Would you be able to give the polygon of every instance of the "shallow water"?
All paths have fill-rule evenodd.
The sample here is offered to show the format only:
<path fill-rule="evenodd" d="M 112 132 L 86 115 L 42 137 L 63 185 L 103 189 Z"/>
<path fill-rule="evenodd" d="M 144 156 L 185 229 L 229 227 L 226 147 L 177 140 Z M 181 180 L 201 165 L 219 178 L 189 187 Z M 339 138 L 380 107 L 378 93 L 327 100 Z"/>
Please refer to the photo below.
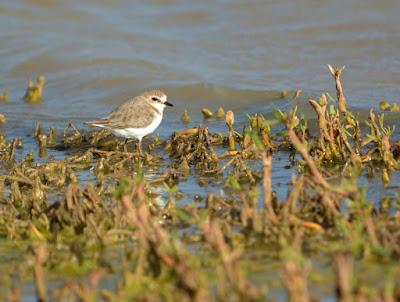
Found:
<path fill-rule="evenodd" d="M 180 130 L 204 122 L 199 110 L 205 106 L 214 110 L 221 105 L 236 112 L 236 128 L 240 129 L 246 122 L 246 114 L 261 113 L 271 117 L 275 108 L 287 110 L 297 103 L 306 117 L 315 118 L 306 101 L 324 91 L 334 95 L 333 79 L 327 71 L 326 64 L 347 65 L 343 75 L 344 88 L 350 107 L 362 117 L 383 98 L 392 103 L 399 100 L 400 68 L 400 35 L 399 2 L 394 0 L 379 2 L 371 0 L 327 1 L 306 0 L 288 1 L 176 1 L 130 1 L 90 0 L 78 1 L 21 0 L 0 2 L 0 90 L 7 88 L 10 94 L 9 103 L 0 103 L 0 113 L 6 114 L 7 122 L 0 130 L 9 137 L 23 136 L 26 151 L 37 149 L 34 140 L 25 135 L 32 134 L 36 120 L 45 128 L 54 127 L 60 130 L 72 121 L 79 128 L 85 128 L 84 121 L 103 116 L 118 104 L 148 88 L 159 88 L 165 91 L 176 106 L 167 112 L 161 126 L 155 133 L 165 140 L 172 130 Z M 43 103 L 33 106 L 22 101 L 27 79 L 44 73 L 47 79 Z M 285 169 L 287 155 L 278 153 L 273 163 L 273 186 L 282 200 L 285 196 L 291 171 Z M 368 198 L 376 203 L 382 195 L 380 178 L 373 182 L 363 179 L 362 183 L 368 186 Z M 180 190 L 202 194 L 216 189 L 211 185 L 199 188 L 196 183 L 189 181 L 180 183 Z M 294 101 L 291 97 L 280 99 L 281 91 L 288 90 L 291 94 L 298 89 L 302 90 L 301 96 Z M 227 131 L 223 122 L 206 122 L 213 132 Z M 191 114 L 192 123 L 184 126 L 179 119 L 184 108 Z M 399 114 L 390 114 L 389 120 L 400 127 Z M 400 176 L 397 172 L 392 179 L 392 186 L 400 182 Z M 49 151 L 49 155 L 62 156 L 59 152 Z M 90 178 L 89 174 L 81 173 L 81 179 Z M 394 186 L 388 192 L 398 192 L 399 188 Z M 192 196 L 188 196 L 183 202 L 191 202 Z M 28 301 L 34 296 L 25 296 Z M 331 299 L 327 293 L 326 302 Z"/>
<path fill-rule="evenodd" d="M 326 63 L 348 66 L 342 77 L 350 106 L 364 109 L 374 105 L 383 98 L 391 102 L 399 100 L 400 62 L 398 54 L 400 47 L 400 22 L 396 13 L 400 7 L 398 1 L 387 1 L 379 4 L 371 0 L 331 1 L 324 3 L 315 0 L 285 1 L 205 1 L 201 2 L 173 1 L 77 1 L 19 0 L 0 3 L 1 46 L 0 51 L 0 89 L 7 88 L 10 94 L 10 103 L 0 105 L 0 111 L 8 116 L 9 135 L 21 135 L 30 130 L 36 120 L 62 127 L 69 122 L 77 123 L 106 114 L 112 107 L 148 88 L 161 87 L 177 106 L 168 114 L 158 133 L 164 134 L 163 128 L 176 128 L 175 118 L 186 107 L 192 112 L 204 106 L 216 107 L 218 103 L 243 113 L 269 111 L 264 102 L 273 102 L 282 90 L 302 90 L 304 100 L 323 91 L 335 92 L 332 80 L 326 69 Z M 39 106 L 31 106 L 20 101 L 28 78 L 46 74 L 47 82 L 44 93 L 45 102 Z"/>
<path fill-rule="evenodd" d="M 22 0 L 2 2 L 0 6 L 1 45 L 0 50 L 0 89 L 7 88 L 10 94 L 9 104 L 0 104 L 0 112 L 5 113 L 9 124 L 3 128 L 10 136 L 27 134 L 37 120 L 54 126 L 64 127 L 67 122 L 74 122 L 80 126 L 83 121 L 105 115 L 116 105 L 148 88 L 162 88 L 176 107 L 169 112 L 158 132 L 164 136 L 164 129 L 178 128 L 177 117 L 185 107 L 192 113 L 204 106 L 215 107 L 220 104 L 243 114 L 253 112 L 271 113 L 273 108 L 266 103 L 276 105 L 281 90 L 303 90 L 302 101 L 325 90 L 334 95 L 334 85 L 326 67 L 327 63 L 348 66 L 343 75 L 344 88 L 351 107 L 366 109 L 377 104 L 383 98 L 390 102 L 398 101 L 400 79 L 398 50 L 400 46 L 400 20 L 396 17 L 400 4 L 396 1 L 375 2 L 371 0 L 331 1 L 323 3 L 314 0 L 286 1 L 206 1 L 198 2 L 176 1 L 74 1 Z M 29 77 L 34 77 L 42 73 L 48 78 L 44 93 L 45 102 L 37 107 L 20 101 Z"/>
<path fill-rule="evenodd" d="M 377 2 L 370 0 L 332 1 L 321 3 L 315 0 L 285 1 L 206 1 L 198 2 L 176 1 L 66 1 L 27 0 L 2 2 L 0 6 L 1 43 L 0 54 L 0 86 L 8 88 L 14 101 L 23 94 L 27 77 L 42 74 L 47 75 L 48 83 L 45 92 L 46 104 L 33 112 L 36 118 L 86 119 L 108 111 L 108 105 L 123 102 L 124 96 L 133 95 L 149 87 L 162 87 L 178 105 L 209 101 L 218 101 L 237 105 L 243 101 L 249 102 L 262 98 L 263 92 L 270 91 L 303 89 L 307 94 L 334 88 L 325 67 L 327 63 L 348 66 L 343 78 L 351 106 L 365 107 L 385 98 L 389 101 L 398 101 L 399 93 L 397 86 L 400 82 L 398 50 L 400 46 L 400 20 L 396 17 L 400 4 L 396 1 Z M 26 108 L 15 108 L 10 105 L 1 111 L 12 112 L 26 112 Z"/>

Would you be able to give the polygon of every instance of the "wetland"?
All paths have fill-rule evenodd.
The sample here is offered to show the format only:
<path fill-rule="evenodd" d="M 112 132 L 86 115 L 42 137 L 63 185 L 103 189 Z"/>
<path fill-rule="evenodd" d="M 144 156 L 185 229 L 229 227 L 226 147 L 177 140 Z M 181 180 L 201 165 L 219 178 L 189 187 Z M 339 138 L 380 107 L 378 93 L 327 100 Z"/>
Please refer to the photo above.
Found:
<path fill-rule="evenodd" d="M 161 2 L 100 1 L 60 2 L 26 0 L 0 4 L 0 24 L 9 30 L 1 32 L 0 62 L 0 193 L 0 300 L 8 301 L 400 301 L 400 221 L 399 210 L 400 194 L 399 75 L 397 19 L 394 14 L 396 3 L 377 4 L 371 1 L 333 1 L 325 5 L 306 0 L 297 3 L 252 1 L 248 3 L 217 1 L 215 11 L 209 4 L 172 1 L 169 6 Z M 125 148 L 124 142 L 106 131 L 86 127 L 84 122 L 102 115 L 131 96 L 150 88 L 161 88 L 176 107 L 165 111 L 161 126 L 143 141 L 143 154 L 137 153 L 133 141 Z"/>

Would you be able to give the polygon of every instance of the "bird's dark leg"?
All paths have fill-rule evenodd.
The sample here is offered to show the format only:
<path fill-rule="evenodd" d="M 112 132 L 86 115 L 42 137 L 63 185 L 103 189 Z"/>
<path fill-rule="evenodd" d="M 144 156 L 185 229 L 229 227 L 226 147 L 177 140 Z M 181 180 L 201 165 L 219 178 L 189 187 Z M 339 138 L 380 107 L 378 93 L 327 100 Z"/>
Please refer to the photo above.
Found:
<path fill-rule="evenodd" d="M 124 151 L 125 153 L 128 152 L 128 146 L 129 138 L 126 138 L 124 141 Z"/>

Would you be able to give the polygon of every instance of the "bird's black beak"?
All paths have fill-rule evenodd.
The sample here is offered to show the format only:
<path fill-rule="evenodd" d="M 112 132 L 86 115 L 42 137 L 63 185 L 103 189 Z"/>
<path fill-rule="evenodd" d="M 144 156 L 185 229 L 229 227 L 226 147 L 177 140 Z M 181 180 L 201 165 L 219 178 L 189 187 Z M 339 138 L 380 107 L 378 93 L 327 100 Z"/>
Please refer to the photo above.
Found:
<path fill-rule="evenodd" d="M 175 106 L 173 104 L 168 102 L 167 100 L 164 104 L 167 106 L 171 107 Z"/>

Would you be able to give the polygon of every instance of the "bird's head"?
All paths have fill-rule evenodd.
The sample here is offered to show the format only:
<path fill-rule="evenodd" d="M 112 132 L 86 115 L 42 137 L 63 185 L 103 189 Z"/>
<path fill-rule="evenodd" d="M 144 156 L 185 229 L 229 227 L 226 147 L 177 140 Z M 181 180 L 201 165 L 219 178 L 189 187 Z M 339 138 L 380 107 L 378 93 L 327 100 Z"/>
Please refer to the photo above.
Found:
<path fill-rule="evenodd" d="M 169 103 L 167 100 L 167 95 L 161 91 L 159 90 L 150 90 L 152 91 L 147 91 L 142 94 L 146 99 L 149 104 L 161 112 L 164 110 L 166 106 L 173 107 L 173 104 Z"/>

